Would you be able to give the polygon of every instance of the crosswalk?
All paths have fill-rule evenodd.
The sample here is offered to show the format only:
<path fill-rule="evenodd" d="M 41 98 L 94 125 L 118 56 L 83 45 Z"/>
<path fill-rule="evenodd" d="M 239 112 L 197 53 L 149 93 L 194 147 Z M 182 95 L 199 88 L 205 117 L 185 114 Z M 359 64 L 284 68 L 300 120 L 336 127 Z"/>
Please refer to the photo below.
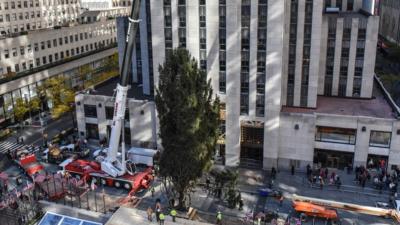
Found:
<path fill-rule="evenodd" d="M 13 152 L 17 150 L 22 148 L 26 148 L 28 146 L 20 143 L 17 143 L 6 141 L 3 142 L 0 142 L 0 153 L 2 153 L 4 154 L 8 152 L 9 149 L 12 153 Z"/>

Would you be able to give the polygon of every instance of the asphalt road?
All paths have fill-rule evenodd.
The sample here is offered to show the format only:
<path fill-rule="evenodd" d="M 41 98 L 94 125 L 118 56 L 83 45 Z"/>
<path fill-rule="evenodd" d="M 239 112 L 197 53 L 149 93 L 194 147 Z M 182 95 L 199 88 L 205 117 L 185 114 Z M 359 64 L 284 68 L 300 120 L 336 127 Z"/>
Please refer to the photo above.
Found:
<path fill-rule="evenodd" d="M 42 145 L 43 141 L 42 134 L 42 132 L 48 134 L 48 140 L 49 140 L 57 134 L 61 132 L 63 130 L 73 127 L 73 122 L 70 114 L 66 114 L 66 115 L 57 120 L 49 120 L 47 125 L 44 128 L 44 129 L 37 125 L 37 122 L 36 124 L 32 126 L 28 126 L 24 127 L 22 131 L 18 129 L 16 133 L 9 137 L 6 141 L 13 142 L 17 142 L 17 138 L 22 136 L 24 140 L 24 144 L 31 145 Z"/>

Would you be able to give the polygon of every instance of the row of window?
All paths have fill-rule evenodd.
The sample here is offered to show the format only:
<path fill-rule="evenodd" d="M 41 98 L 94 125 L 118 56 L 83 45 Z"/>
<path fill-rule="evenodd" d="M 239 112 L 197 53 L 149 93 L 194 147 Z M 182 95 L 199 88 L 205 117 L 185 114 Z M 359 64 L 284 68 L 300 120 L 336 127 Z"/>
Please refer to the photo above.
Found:
<path fill-rule="evenodd" d="M 98 107 L 96 105 L 84 104 L 84 113 L 85 117 L 90 118 L 97 118 L 98 116 L 98 109 L 102 108 L 102 106 L 103 105 L 99 104 Z M 106 117 L 107 120 L 111 120 L 113 119 L 114 111 L 114 107 L 105 106 L 104 108 Z M 128 121 L 129 121 L 129 110 L 130 109 L 126 108 L 125 113 L 125 120 Z"/>
<path fill-rule="evenodd" d="M 249 74 L 250 52 L 249 54 L 250 48 L 250 28 L 251 8 L 251 4 L 250 0 L 242 0 L 241 9 L 242 13 L 241 14 L 241 61 L 240 84 L 240 115 L 248 115 L 249 111 Z"/>
<path fill-rule="evenodd" d="M 296 53 L 297 31 L 298 9 L 298 0 L 291 0 L 290 9 L 290 21 L 289 42 L 289 48 L 288 67 L 288 71 L 287 92 L 287 98 L 286 103 L 289 107 L 294 105 L 294 101 L 295 71 Z"/>
<path fill-rule="evenodd" d="M 343 0 L 336 0 L 336 2 L 334 6 L 332 0 L 325 0 L 325 8 L 330 7 L 335 7 L 340 9 L 344 8 L 342 7 L 345 6 L 347 7 L 343 10 L 346 11 L 353 11 L 354 9 L 354 0 L 347 0 L 347 4 L 348 5 L 343 5 Z"/>
<path fill-rule="evenodd" d="M 6 67 L 5 71 L 1 66 L 0 68 L 0 75 L 7 73 L 16 72 L 16 73 L 20 72 L 47 64 L 62 60 L 66 57 L 73 57 L 73 56 L 98 49 L 116 42 L 116 38 L 112 38 L 105 40 L 88 44 L 78 47 L 56 53 L 34 59 L 36 61 L 30 60 L 27 62 L 23 61 L 14 65 L 14 68 L 11 68 L 11 66 Z M 21 55 L 25 55 L 25 49 L 21 47 L 20 51 Z M 28 53 L 32 52 L 32 49 L 28 47 L 27 52 Z M 4 54 L 9 54 L 7 50 Z"/>
<path fill-rule="evenodd" d="M 26 0 L 24 1 L 10 1 L 0 2 L 0 10 L 5 9 L 3 10 L 14 9 L 29 8 L 36 7 L 40 7 L 41 5 L 46 6 L 56 6 L 60 5 L 77 4 L 78 2 L 78 0 L 41 0 L 43 1 L 35 0 L 36 1 L 31 0 L 27 1 Z M 39 3 L 42 2 L 42 4 Z"/>
<path fill-rule="evenodd" d="M 315 139 L 316 141 L 336 143 L 355 145 L 356 141 L 357 130 L 355 129 L 338 128 L 332 127 L 324 127 L 318 126 L 316 132 Z M 369 146 L 373 147 L 377 147 L 390 148 L 391 136 L 391 132 L 375 131 L 370 131 L 370 137 Z"/>
<path fill-rule="evenodd" d="M 27 53 L 38 52 L 42 50 L 53 48 L 55 48 L 58 46 L 62 46 L 63 44 L 67 44 L 81 41 L 93 38 L 93 35 L 96 36 L 101 32 L 99 31 L 95 32 L 86 32 L 73 35 L 65 36 L 63 39 L 62 37 L 50 40 L 44 41 L 39 42 L 41 43 L 37 43 L 29 44 L 25 47 L 26 46 L 21 46 L 18 48 L 12 48 L 12 50 L 6 49 L 3 50 L 3 54 L 5 59 L 7 59 L 11 57 L 18 57 L 18 54 L 19 55 L 23 56 L 27 51 Z M 111 27 L 109 27 L 109 31 L 113 33 L 116 30 L 115 25 Z M 0 62 L 2 58 L 0 51 Z"/>
<path fill-rule="evenodd" d="M 201 69 L 205 71 L 207 70 L 207 38 L 206 19 L 206 1 L 204 0 L 200 0 L 199 3 L 199 42 L 200 42 L 199 46 L 200 58 L 199 57 L 200 69 Z"/>
<path fill-rule="evenodd" d="M 220 0 L 219 3 L 219 50 L 220 48 L 219 55 L 219 92 L 225 94 L 226 92 L 226 51 L 225 53 L 226 47 L 225 49 L 226 43 L 226 0 Z"/>

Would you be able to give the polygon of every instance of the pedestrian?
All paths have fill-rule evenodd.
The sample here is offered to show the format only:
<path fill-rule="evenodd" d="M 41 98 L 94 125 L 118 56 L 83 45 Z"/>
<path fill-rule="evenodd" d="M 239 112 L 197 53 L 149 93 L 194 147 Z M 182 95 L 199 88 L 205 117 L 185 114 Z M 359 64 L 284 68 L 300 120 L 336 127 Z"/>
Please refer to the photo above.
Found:
<path fill-rule="evenodd" d="M 293 176 L 295 172 L 295 168 L 293 164 L 291 167 L 291 175 Z"/>
<path fill-rule="evenodd" d="M 151 197 L 153 198 L 154 197 L 155 189 L 153 185 L 151 188 Z"/>
<path fill-rule="evenodd" d="M 172 217 L 172 221 L 175 222 L 176 222 L 177 211 L 173 208 L 170 213 L 171 217 Z"/>
<path fill-rule="evenodd" d="M 206 182 L 206 191 L 208 191 L 210 186 L 210 179 L 207 175 Z"/>
<path fill-rule="evenodd" d="M 244 203 L 242 198 L 240 198 L 239 201 L 239 210 L 242 211 L 243 209 Z"/>
<path fill-rule="evenodd" d="M 165 217 L 165 215 L 161 212 L 159 215 L 159 219 L 160 225 L 164 225 Z"/>
<path fill-rule="evenodd" d="M 159 220 L 159 219 L 161 211 L 161 206 L 160 199 L 157 199 L 156 202 L 155 210 L 157 223 Z"/>
<path fill-rule="evenodd" d="M 217 213 L 216 220 L 217 221 L 216 224 L 218 225 L 222 225 L 222 214 L 219 210 Z"/>
<path fill-rule="evenodd" d="M 341 181 L 339 176 L 337 176 L 335 180 L 337 188 L 338 189 L 340 189 L 341 185 Z"/>
<path fill-rule="evenodd" d="M 282 193 L 279 199 L 280 207 L 282 207 L 284 199 L 284 197 Z"/>
<path fill-rule="evenodd" d="M 325 168 L 325 169 L 324 173 L 325 171 L 324 178 L 327 179 L 328 178 L 328 174 L 329 174 L 328 168 Z"/>
<path fill-rule="evenodd" d="M 272 167 L 271 172 L 271 179 L 275 179 L 276 177 L 276 171 L 275 167 Z"/>
<path fill-rule="evenodd" d="M 257 225 L 261 225 L 261 221 L 262 221 L 261 217 L 258 217 L 257 220 Z"/>
<path fill-rule="evenodd" d="M 148 221 L 152 222 L 152 217 L 153 211 L 151 207 L 148 207 L 147 211 Z"/>

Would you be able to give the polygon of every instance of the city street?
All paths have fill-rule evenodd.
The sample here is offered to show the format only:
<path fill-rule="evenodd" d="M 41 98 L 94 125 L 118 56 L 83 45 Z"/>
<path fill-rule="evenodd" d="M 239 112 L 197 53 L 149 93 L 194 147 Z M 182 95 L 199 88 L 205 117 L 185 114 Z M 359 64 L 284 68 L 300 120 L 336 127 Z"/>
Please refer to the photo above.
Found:
<path fill-rule="evenodd" d="M 23 138 L 23 144 L 28 145 L 34 145 L 39 146 L 43 144 L 43 137 L 42 132 L 48 135 L 47 139 L 49 140 L 57 134 L 58 134 L 62 131 L 73 127 L 73 122 L 70 113 L 67 114 L 60 118 L 56 120 L 50 119 L 47 120 L 47 125 L 42 128 L 38 119 L 34 120 L 34 122 L 30 125 L 23 127 L 22 131 L 15 128 L 14 134 L 9 137 L 1 142 L 17 143 L 17 138 Z"/>

